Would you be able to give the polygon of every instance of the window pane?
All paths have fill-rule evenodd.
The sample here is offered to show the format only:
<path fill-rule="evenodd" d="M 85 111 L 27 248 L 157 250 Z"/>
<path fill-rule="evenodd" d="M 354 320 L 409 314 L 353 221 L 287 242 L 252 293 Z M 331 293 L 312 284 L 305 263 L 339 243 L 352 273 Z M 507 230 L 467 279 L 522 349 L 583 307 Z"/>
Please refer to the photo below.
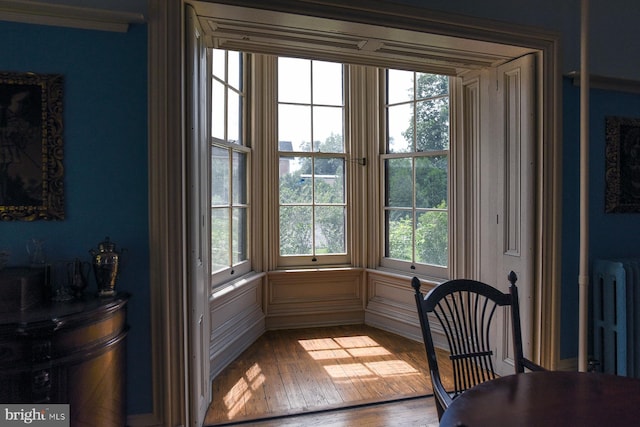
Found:
<path fill-rule="evenodd" d="M 343 64 L 319 61 L 313 61 L 313 103 L 316 104 L 343 106 Z"/>
<path fill-rule="evenodd" d="M 417 99 L 422 99 L 441 96 L 449 94 L 449 81 L 448 76 L 423 73 L 416 73 L 417 89 Z"/>
<path fill-rule="evenodd" d="M 388 70 L 387 93 L 387 104 L 392 104 L 410 101 L 414 99 L 413 84 L 414 86 L 414 73 L 410 71 L 396 70 Z"/>
<path fill-rule="evenodd" d="M 345 253 L 345 208 L 341 206 L 323 206 L 315 208 L 315 219 L 316 223 L 315 232 L 315 246 L 316 254 L 330 254 Z"/>
<path fill-rule="evenodd" d="M 227 94 L 228 98 L 228 112 L 227 141 L 231 143 L 236 143 L 241 144 L 241 119 L 242 115 L 241 106 L 241 99 L 239 94 L 228 88 Z"/>
<path fill-rule="evenodd" d="M 229 162 L 229 152 L 227 149 L 213 146 L 211 150 L 211 202 L 212 206 L 228 205 L 230 201 Z"/>
<path fill-rule="evenodd" d="M 344 167 L 344 158 L 317 158 L 314 163 L 315 203 L 336 203 L 343 204 L 345 200 Z"/>
<path fill-rule="evenodd" d="M 413 122 L 413 104 L 402 104 L 394 106 L 388 108 L 387 120 L 388 136 L 387 142 L 388 146 L 387 151 L 390 153 L 413 152 L 414 133 Z"/>
<path fill-rule="evenodd" d="M 247 167 L 247 156 L 245 153 L 233 152 L 233 158 L 232 177 L 233 181 L 232 185 L 233 191 L 232 198 L 232 202 L 234 205 L 243 204 L 247 204 L 247 178 L 248 174 Z"/>
<path fill-rule="evenodd" d="M 222 50 L 214 49 L 212 51 L 212 74 L 217 78 L 225 82 L 226 58 L 226 51 Z"/>
<path fill-rule="evenodd" d="M 447 166 L 448 156 L 435 156 L 433 157 L 420 157 L 415 159 L 416 171 L 416 208 L 447 208 L 447 189 L 448 181 Z"/>
<path fill-rule="evenodd" d="M 280 255 L 307 255 L 311 254 L 312 244 L 312 208 L 309 206 L 280 206 L 280 219 L 279 223 L 280 231 Z"/>
<path fill-rule="evenodd" d="M 279 187 L 280 203 L 285 204 L 300 203 L 311 204 L 312 200 L 312 192 L 311 157 L 288 157 L 280 156 L 280 178 Z M 287 168 L 290 173 L 283 173 Z"/>
<path fill-rule="evenodd" d="M 385 213 L 385 225 L 387 245 L 386 257 L 411 262 L 413 258 L 412 254 L 413 220 L 412 211 L 392 210 L 387 210 Z"/>
<path fill-rule="evenodd" d="M 447 98 L 437 98 L 416 103 L 416 112 L 417 116 L 416 129 L 416 149 L 420 152 L 438 150 L 448 150 L 449 146 L 449 107 Z"/>
<path fill-rule="evenodd" d="M 313 123 L 314 151 L 327 153 L 330 152 L 336 152 L 340 153 L 344 152 L 343 141 L 343 109 L 340 107 L 313 107 Z"/>
<path fill-rule="evenodd" d="M 219 208 L 211 210 L 211 251 L 212 273 L 228 267 L 230 266 L 229 244 L 229 233 L 230 229 L 229 210 L 228 208 Z"/>
<path fill-rule="evenodd" d="M 215 138 L 222 140 L 226 139 L 225 138 L 225 86 L 221 83 L 213 79 L 212 84 L 212 124 L 211 135 Z"/>
<path fill-rule="evenodd" d="M 422 263 L 440 266 L 447 266 L 448 262 L 448 220 L 446 211 L 426 211 L 418 214 L 416 229 L 416 238 L 415 245 L 416 261 Z"/>
<path fill-rule="evenodd" d="M 386 186 L 387 184 L 386 197 L 387 197 L 386 206 L 393 207 L 413 207 L 413 182 L 412 159 L 408 158 L 402 158 L 400 159 L 387 159 L 385 162 L 387 178 Z"/>
<path fill-rule="evenodd" d="M 278 102 L 304 103 L 309 104 L 311 101 L 311 61 L 302 59 L 290 58 L 278 58 Z"/>
<path fill-rule="evenodd" d="M 232 87 L 240 91 L 242 88 L 241 86 L 242 82 L 241 75 L 242 77 L 241 60 L 241 53 L 237 52 L 229 51 L 228 54 L 228 84 Z"/>
<path fill-rule="evenodd" d="M 311 106 L 301 106 L 287 105 L 280 104 L 278 108 L 278 141 L 286 141 L 290 143 L 293 151 L 311 151 Z"/>
<path fill-rule="evenodd" d="M 247 212 L 246 208 L 233 208 L 232 233 L 232 264 L 235 265 L 247 259 Z"/>

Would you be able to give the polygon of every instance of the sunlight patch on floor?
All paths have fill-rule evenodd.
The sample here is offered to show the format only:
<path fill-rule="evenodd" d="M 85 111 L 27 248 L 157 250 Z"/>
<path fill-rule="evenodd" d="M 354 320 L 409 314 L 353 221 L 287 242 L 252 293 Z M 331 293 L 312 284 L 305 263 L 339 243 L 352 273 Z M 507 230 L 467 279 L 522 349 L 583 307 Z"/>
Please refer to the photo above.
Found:
<path fill-rule="evenodd" d="M 319 360 L 338 359 L 349 358 L 353 356 L 345 350 L 341 349 L 336 349 L 334 350 L 328 350 L 308 351 L 308 354 L 315 360 Z"/>
<path fill-rule="evenodd" d="M 316 361 L 355 358 L 377 357 L 392 355 L 389 351 L 369 336 L 361 335 L 355 336 L 302 340 L 298 341 L 311 357 Z M 335 380 L 346 378 L 374 379 L 378 378 L 418 374 L 420 372 L 410 364 L 402 360 L 394 359 L 390 360 L 374 361 L 366 363 L 355 363 L 333 364 L 324 366 L 325 371 Z"/>
<path fill-rule="evenodd" d="M 388 350 L 381 346 L 374 340 L 367 336 L 356 336 L 352 337 L 345 337 L 299 340 L 298 342 L 314 360 L 339 359 L 353 357 L 369 357 L 387 355 L 391 354 Z"/>
<path fill-rule="evenodd" d="M 322 339 L 314 339 L 298 340 L 298 342 L 305 350 L 309 351 L 326 350 L 335 349 L 339 349 L 342 347 L 332 338 L 324 338 Z"/>
<path fill-rule="evenodd" d="M 323 367 L 331 377 L 335 379 L 346 378 L 353 378 L 357 377 L 361 378 L 368 377 L 372 377 L 377 376 L 362 363 L 354 363 L 350 364 L 328 365 Z"/>
<path fill-rule="evenodd" d="M 420 372 L 417 370 L 407 362 L 400 360 L 388 360 L 390 361 L 385 361 L 366 363 L 365 365 L 373 372 L 378 376 L 383 377 L 399 376 L 415 374 Z"/>
<path fill-rule="evenodd" d="M 391 354 L 388 350 L 383 347 L 367 347 L 365 348 L 351 348 L 347 350 L 350 355 L 354 357 L 365 357 L 378 356 L 389 355 Z"/>
<path fill-rule="evenodd" d="M 246 371 L 243 377 L 239 379 L 224 397 L 223 401 L 227 409 L 228 419 L 232 419 L 238 415 L 243 410 L 246 403 L 250 398 L 253 392 L 264 384 L 266 378 L 258 364 L 254 364 Z"/>

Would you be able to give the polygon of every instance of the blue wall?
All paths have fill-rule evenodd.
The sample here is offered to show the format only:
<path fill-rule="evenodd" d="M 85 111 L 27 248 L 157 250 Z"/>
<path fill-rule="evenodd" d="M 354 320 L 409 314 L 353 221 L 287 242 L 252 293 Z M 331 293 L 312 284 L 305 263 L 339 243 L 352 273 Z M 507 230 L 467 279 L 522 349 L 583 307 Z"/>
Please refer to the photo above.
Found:
<path fill-rule="evenodd" d="M 640 95 L 622 92 L 593 89 L 590 91 L 589 162 L 589 221 L 590 225 L 589 250 L 590 259 L 640 256 L 640 218 L 638 214 L 626 213 L 604 213 L 605 189 L 605 117 L 610 116 L 640 118 Z M 575 357 L 577 353 L 578 320 L 577 315 L 578 297 L 579 247 L 579 194 L 580 180 L 579 169 L 580 143 L 579 118 L 580 88 L 573 85 L 571 79 L 565 78 L 563 84 L 563 124 L 564 128 L 563 143 L 563 210 L 562 249 L 562 288 L 561 292 L 562 306 L 561 320 L 562 330 L 561 358 Z"/>
<path fill-rule="evenodd" d="M 128 340 L 127 374 L 128 414 L 152 412 L 151 391 L 151 373 L 148 220 L 147 103 L 147 40 L 146 25 L 132 26 L 128 33 L 117 33 L 0 22 L 0 70 L 64 75 L 63 117 L 64 135 L 64 171 L 65 219 L 61 221 L 0 222 L 0 247 L 8 247 L 13 252 L 9 264 L 22 265 L 27 263 L 25 244 L 28 238 L 44 238 L 47 255 L 50 261 L 78 258 L 90 260 L 89 251 L 108 235 L 118 248 L 126 248 L 122 258 L 122 270 L 116 289 L 132 293 L 128 310 L 130 329 Z M 95 293 L 96 285 L 92 279 L 89 290 Z"/>

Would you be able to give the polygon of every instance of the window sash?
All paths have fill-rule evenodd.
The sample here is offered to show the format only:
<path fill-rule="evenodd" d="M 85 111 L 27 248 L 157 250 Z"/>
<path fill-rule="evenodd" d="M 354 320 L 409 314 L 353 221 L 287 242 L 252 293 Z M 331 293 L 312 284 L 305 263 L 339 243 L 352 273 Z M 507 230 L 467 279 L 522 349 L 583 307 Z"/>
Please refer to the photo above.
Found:
<path fill-rule="evenodd" d="M 211 289 L 250 271 L 252 267 L 250 241 L 251 212 L 249 202 L 251 196 L 249 185 L 251 173 L 251 149 L 248 145 L 246 135 L 248 102 L 245 90 L 247 83 L 246 73 L 249 54 L 213 49 L 211 101 L 210 157 L 210 181 L 211 187 L 210 204 L 211 240 L 209 261 L 211 265 Z M 216 58 L 224 64 L 215 63 Z"/>
<path fill-rule="evenodd" d="M 379 165 L 380 171 L 380 266 L 412 274 L 420 274 L 432 277 L 448 278 L 451 246 L 449 189 L 451 180 L 450 149 L 418 150 L 416 131 L 418 127 L 417 118 L 417 106 L 423 102 L 441 102 L 446 95 L 449 108 L 449 135 L 444 145 L 450 147 L 451 123 L 451 100 L 449 93 L 444 96 L 441 91 L 418 97 L 417 82 L 417 72 L 411 77 L 412 93 L 408 100 L 387 90 L 387 84 L 394 84 L 396 81 L 387 81 L 387 76 L 395 70 L 380 70 L 382 99 L 379 112 L 383 126 L 380 140 L 381 152 Z M 418 198 L 419 189 L 423 187 L 417 178 L 418 162 L 422 163 L 427 159 L 439 159 L 446 162 L 447 168 L 445 194 L 428 202 Z M 401 185 L 396 184 L 398 192 L 390 191 L 388 187 L 395 171 L 389 169 L 389 164 L 407 159 L 410 170 Z M 399 116 L 405 120 L 410 118 L 410 130 L 406 132 L 407 126 L 406 122 L 397 129 L 392 128 L 391 115 L 398 111 L 405 111 Z M 394 138 L 404 137 L 401 132 L 409 137 L 408 141 L 390 147 L 389 142 Z M 399 71 L 395 73 L 406 80 L 410 72 Z M 442 226 L 443 221 L 446 225 L 444 233 L 437 232 Z M 446 203 L 444 209 L 439 203 L 443 197 Z M 422 232 L 428 225 L 431 231 L 427 234 Z M 397 220 L 392 223 L 393 216 Z"/>
<path fill-rule="evenodd" d="M 275 248 L 278 267 L 311 267 L 349 264 L 351 260 L 350 244 L 352 231 L 350 224 L 351 207 L 350 184 L 351 166 L 349 159 L 347 88 L 348 67 L 343 64 L 325 64 L 312 60 L 310 69 L 321 71 L 318 65 L 332 67 L 335 74 L 337 65 L 341 67 L 342 81 L 341 95 L 334 89 L 333 94 L 317 93 L 317 88 L 310 90 L 323 75 L 310 73 L 308 80 L 309 94 L 302 88 L 299 93 L 285 93 L 283 102 L 276 100 L 277 112 L 287 110 L 304 112 L 304 116 L 297 117 L 308 118 L 308 122 L 294 123 L 296 127 L 309 128 L 309 146 L 298 146 L 294 140 L 291 144 L 280 142 L 281 137 L 276 137 L 278 174 L 277 199 L 272 207 L 277 225 L 273 237 L 278 243 Z M 292 192 L 290 187 L 282 187 L 284 173 L 288 173 L 293 159 L 304 159 L 307 172 L 301 175 L 300 184 L 308 187 L 304 192 L 302 188 L 299 194 L 283 199 L 283 189 Z M 319 190 L 333 186 L 337 196 L 328 200 L 318 198 Z M 278 115 L 276 134 L 280 135 L 279 127 L 291 125 L 288 121 L 289 114 Z M 334 141 L 332 146 L 326 146 L 335 131 L 342 136 L 342 146 L 336 149 Z M 319 131 L 324 130 L 339 119 L 341 126 L 330 134 L 318 135 Z M 328 175 L 323 173 L 322 163 L 329 165 L 328 169 L 335 167 L 336 162 L 340 162 L 337 173 Z M 273 80 L 279 80 L 276 72 Z M 335 217 L 343 219 L 336 222 Z M 324 221 L 326 228 L 321 227 Z"/>

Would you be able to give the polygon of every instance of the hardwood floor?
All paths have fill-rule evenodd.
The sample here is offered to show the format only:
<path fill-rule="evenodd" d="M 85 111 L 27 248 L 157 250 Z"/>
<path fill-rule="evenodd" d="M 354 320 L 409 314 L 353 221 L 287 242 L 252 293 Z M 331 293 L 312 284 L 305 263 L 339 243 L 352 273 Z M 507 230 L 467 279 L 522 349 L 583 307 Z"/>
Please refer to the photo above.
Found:
<path fill-rule="evenodd" d="M 308 426 L 351 426 L 357 418 L 357 426 L 386 426 L 393 419 L 393 425 L 437 426 L 437 415 L 431 394 L 426 358 L 422 344 L 369 326 L 355 325 L 280 331 L 268 331 L 220 374 L 213 382 L 213 399 L 205 420 L 205 425 Z"/>
<path fill-rule="evenodd" d="M 279 427 L 386 427 L 394 426 L 411 427 L 437 427 L 439 423 L 433 397 L 427 397 L 409 398 L 408 400 L 373 404 L 360 407 L 353 407 L 345 409 L 337 409 L 300 415 L 294 415 L 265 420 L 260 420 L 226 424 L 226 426 Z"/>

